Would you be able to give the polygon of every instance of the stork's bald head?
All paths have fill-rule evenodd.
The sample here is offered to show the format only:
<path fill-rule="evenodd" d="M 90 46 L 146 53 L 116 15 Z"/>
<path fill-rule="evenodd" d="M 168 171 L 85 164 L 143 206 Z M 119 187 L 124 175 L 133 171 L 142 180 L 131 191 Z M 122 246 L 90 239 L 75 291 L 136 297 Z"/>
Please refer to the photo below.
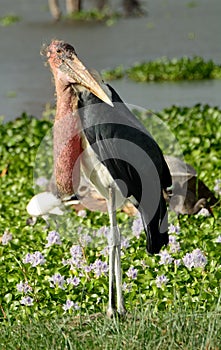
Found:
<path fill-rule="evenodd" d="M 55 79 L 60 79 L 65 84 L 72 84 L 79 85 L 87 89 L 96 96 L 104 102 L 112 106 L 113 105 L 110 99 L 107 94 L 104 90 L 101 85 L 93 76 L 89 71 L 79 59 L 76 54 L 75 50 L 72 46 L 67 43 L 63 41 L 53 40 L 50 45 L 42 50 L 42 54 L 44 54 L 47 58 Z"/>

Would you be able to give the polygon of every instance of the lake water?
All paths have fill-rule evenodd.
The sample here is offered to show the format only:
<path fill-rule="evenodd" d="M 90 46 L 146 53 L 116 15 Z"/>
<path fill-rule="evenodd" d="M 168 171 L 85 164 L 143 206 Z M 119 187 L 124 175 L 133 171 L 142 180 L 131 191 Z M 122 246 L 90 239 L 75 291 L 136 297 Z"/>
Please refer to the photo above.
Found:
<path fill-rule="evenodd" d="M 0 59 L 0 115 L 4 115 L 7 120 L 13 119 L 24 111 L 37 117 L 41 116 L 47 102 L 54 104 L 54 89 L 49 68 L 44 66 L 44 60 L 39 54 L 42 43 L 49 42 L 53 37 L 70 42 L 75 48 L 79 56 L 88 67 L 92 67 L 98 70 L 115 67 L 120 64 L 128 67 L 137 61 L 154 59 L 164 56 L 175 57 L 200 55 L 206 59 L 211 59 L 220 64 L 221 60 L 221 47 L 220 43 L 221 29 L 220 15 L 221 11 L 221 0 L 198 0 L 194 1 L 162 0 L 143 1 L 148 14 L 145 18 L 121 18 L 110 28 L 103 23 L 69 23 L 65 21 L 54 23 L 47 8 L 47 1 L 41 0 L 36 1 L 22 0 L 1 0 L 0 9 L 0 17 L 12 13 L 21 17 L 21 22 L 8 27 L 0 27 L 0 40 L 1 44 Z M 190 106 L 200 102 L 221 107 L 221 80 L 193 82 L 136 84 L 126 79 L 110 83 L 126 102 L 153 110 L 158 110 L 176 104 Z M 84 1 L 85 6 L 89 8 L 94 1 Z M 121 2 L 116 0 L 112 2 L 114 6 L 119 7 Z M 60 1 L 64 12 L 64 2 Z"/>

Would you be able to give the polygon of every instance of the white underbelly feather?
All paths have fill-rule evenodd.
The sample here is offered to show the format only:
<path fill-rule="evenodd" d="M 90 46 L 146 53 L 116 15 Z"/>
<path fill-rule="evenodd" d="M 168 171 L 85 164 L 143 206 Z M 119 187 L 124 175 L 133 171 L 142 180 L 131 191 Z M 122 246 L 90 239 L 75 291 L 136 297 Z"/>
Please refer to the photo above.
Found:
<path fill-rule="evenodd" d="M 111 185 L 116 191 L 116 208 L 120 207 L 124 204 L 125 200 L 119 188 L 115 182 L 113 178 L 106 167 L 101 163 L 96 154 L 90 145 L 86 138 L 84 134 L 82 136 L 82 142 L 83 152 L 81 155 L 81 170 L 85 176 L 95 187 L 100 194 L 108 200 L 109 196 L 109 189 Z"/>

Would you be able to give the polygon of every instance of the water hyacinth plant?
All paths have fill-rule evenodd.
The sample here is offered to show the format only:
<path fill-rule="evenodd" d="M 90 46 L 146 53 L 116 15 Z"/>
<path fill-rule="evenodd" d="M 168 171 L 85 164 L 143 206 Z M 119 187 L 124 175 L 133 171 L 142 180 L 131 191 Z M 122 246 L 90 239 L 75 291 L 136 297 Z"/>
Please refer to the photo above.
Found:
<path fill-rule="evenodd" d="M 138 82 L 161 81 L 168 81 L 191 80 L 214 79 L 221 79 L 221 66 L 216 64 L 211 60 L 206 62 L 203 58 L 198 56 L 191 58 L 187 57 L 168 59 L 167 57 L 163 57 L 159 59 L 153 61 L 149 61 L 135 64 L 131 67 L 125 70 L 122 65 L 110 70 L 103 71 L 103 76 L 105 80 L 114 80 L 123 78 L 125 76 L 132 80 Z"/>
<path fill-rule="evenodd" d="M 28 306 L 32 306 L 33 304 L 33 298 L 29 297 L 30 296 L 25 296 L 24 298 L 23 296 L 20 302 L 21 305 Z"/>
<path fill-rule="evenodd" d="M 47 242 L 46 247 L 49 247 L 53 245 L 54 244 L 61 245 L 61 241 L 59 233 L 55 231 L 50 231 L 48 234 L 47 238 L 48 244 Z"/>
<path fill-rule="evenodd" d="M 171 60 L 165 57 L 164 57 L 153 62 L 146 62 L 139 64 L 134 65 L 134 66 L 127 70 L 128 77 L 133 80 L 142 82 L 149 81 L 166 81 L 189 80 L 193 80 L 212 79 L 221 77 L 221 66 L 216 65 L 212 60 L 205 62 L 203 58 L 199 57 L 195 57 L 191 58 L 187 57 L 183 57 L 179 59 L 175 58 Z"/>
<path fill-rule="evenodd" d="M 77 303 L 75 303 L 69 299 L 68 298 L 66 302 L 62 307 L 64 311 L 67 311 L 73 309 L 78 310 L 80 309 Z"/>
<path fill-rule="evenodd" d="M 27 281 L 23 283 L 22 281 L 16 285 L 16 287 L 19 292 L 23 292 L 24 294 L 28 294 L 27 293 L 32 291 L 32 287 L 30 286 L 29 285 Z"/>
<path fill-rule="evenodd" d="M 6 230 L 3 235 L 2 234 L 1 241 L 2 245 L 7 245 L 12 239 L 12 234 Z"/>
<path fill-rule="evenodd" d="M 53 218 L 49 218 L 50 228 L 45 227 L 44 219 L 39 218 L 33 227 L 25 208 L 33 193 L 33 171 L 37 149 L 46 132 L 52 127 L 49 119 L 39 120 L 24 115 L 13 122 L 2 124 L 0 131 L 1 141 L 0 176 L 1 206 L 0 229 L 1 234 L 0 249 L 1 268 L 0 273 L 1 288 L 0 295 L 0 317 L 2 321 L 11 322 L 18 320 L 61 317 L 65 315 L 92 314 L 105 311 L 108 291 L 108 257 L 107 234 L 109 229 L 108 215 L 104 213 L 84 211 L 78 214 L 71 207 L 55 222 Z M 139 216 L 131 217 L 119 211 L 117 215 L 122 235 L 122 253 L 123 285 L 126 307 L 129 312 L 140 305 L 144 309 L 151 304 L 154 311 L 174 311 L 180 302 L 187 310 L 195 308 L 204 311 L 219 308 L 221 269 L 220 220 L 221 210 L 219 203 L 213 208 L 214 216 L 183 216 L 178 219 L 174 213 L 169 212 L 170 232 L 169 245 L 156 256 L 148 256 L 145 249 L 146 239 Z M 195 167 L 201 169 L 200 178 L 212 189 L 219 184 L 221 162 L 220 157 L 221 111 L 216 108 L 198 105 L 191 108 L 172 107 L 159 113 L 159 117 L 170 127 L 179 141 L 186 160 Z M 45 185 L 45 180 L 37 185 Z"/>
<path fill-rule="evenodd" d="M 169 280 L 168 277 L 167 277 L 164 275 L 159 275 L 161 276 L 157 276 L 156 279 L 156 286 L 159 288 L 161 288 L 167 284 Z"/>
<path fill-rule="evenodd" d="M 0 26 L 7 27 L 13 25 L 21 20 L 22 19 L 18 16 L 12 13 L 10 14 L 8 14 L 4 16 L 0 17 Z"/>
<path fill-rule="evenodd" d="M 183 258 L 183 262 L 184 264 L 187 268 L 198 267 L 204 268 L 207 262 L 207 259 L 204 254 L 201 250 L 197 248 L 191 253 L 186 253 L 186 254 Z"/>
<path fill-rule="evenodd" d="M 25 257 L 23 258 L 22 262 L 25 264 L 29 264 L 33 267 L 36 267 L 38 265 L 42 265 L 46 262 L 44 256 L 38 251 L 37 251 L 32 254 L 31 253 L 27 253 Z"/>

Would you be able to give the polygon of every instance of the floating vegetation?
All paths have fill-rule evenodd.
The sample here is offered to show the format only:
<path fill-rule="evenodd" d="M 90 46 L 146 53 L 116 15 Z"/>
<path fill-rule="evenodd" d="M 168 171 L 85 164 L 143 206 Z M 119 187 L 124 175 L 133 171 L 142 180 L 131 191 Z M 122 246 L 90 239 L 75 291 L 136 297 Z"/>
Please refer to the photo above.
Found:
<path fill-rule="evenodd" d="M 89 11 L 85 11 L 83 10 L 69 14 L 66 17 L 67 19 L 77 21 L 83 21 L 90 22 L 92 21 L 103 22 L 107 25 L 109 26 L 115 23 L 115 22 L 120 16 L 120 14 L 118 13 L 113 13 L 106 9 L 102 11 L 100 11 L 96 9 L 92 9 Z"/>
<path fill-rule="evenodd" d="M 152 61 L 134 64 L 133 66 L 127 69 L 124 69 L 123 66 L 119 66 L 113 69 L 109 70 L 103 71 L 103 75 L 104 79 L 109 80 L 119 79 L 123 77 L 128 77 L 128 78 L 137 82 L 162 81 L 171 81 L 192 80 L 215 79 L 221 79 L 221 65 L 215 64 L 212 60 L 206 61 L 201 57 L 197 57 L 192 58 L 186 57 L 169 59 L 165 57 Z"/>
<path fill-rule="evenodd" d="M 0 17 L 0 25 L 5 27 L 8 26 L 12 25 L 20 21 L 20 17 L 16 15 L 12 14 L 10 14 Z"/>

